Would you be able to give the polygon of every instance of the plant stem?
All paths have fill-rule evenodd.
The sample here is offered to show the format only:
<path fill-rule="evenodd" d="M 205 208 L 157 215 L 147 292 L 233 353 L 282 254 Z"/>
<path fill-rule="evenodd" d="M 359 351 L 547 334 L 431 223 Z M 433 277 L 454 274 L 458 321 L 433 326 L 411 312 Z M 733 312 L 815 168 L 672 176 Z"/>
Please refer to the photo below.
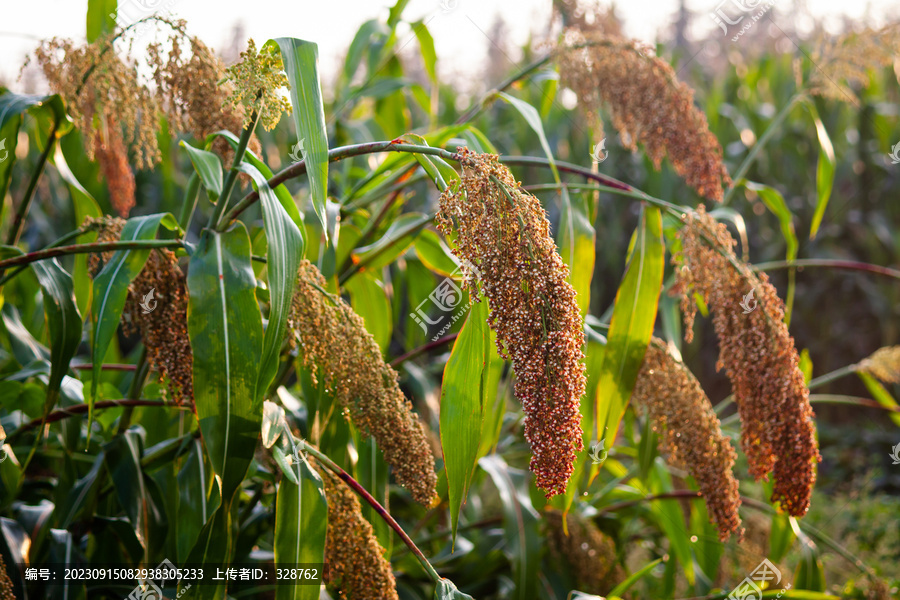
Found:
<path fill-rule="evenodd" d="M 761 137 L 758 139 L 756 144 L 752 147 L 733 178 L 733 184 L 725 193 L 722 203 L 723 205 L 727 204 L 732 195 L 734 194 L 738 186 L 738 182 L 743 179 L 747 172 L 759 153 L 769 140 L 780 127 L 782 123 L 796 103 L 806 96 L 805 92 L 799 92 L 790 98 L 786 105 L 780 110 Z"/>
<path fill-rule="evenodd" d="M 58 239 L 47 246 L 45 249 L 58 247 L 67 242 L 77 238 L 85 233 L 84 229 L 80 228 L 68 233 Z M 24 265 L 19 267 L 11 272 L 0 278 L 0 287 L 28 267 Z"/>
<path fill-rule="evenodd" d="M 127 397 L 130 400 L 136 400 L 140 397 L 144 382 L 150 366 L 147 362 L 147 349 L 144 347 L 137 362 L 136 370 L 131 383 Z M 121 416 L 117 429 L 117 435 L 121 435 L 128 429 L 134 409 L 133 404 L 125 407 Z"/>
<path fill-rule="evenodd" d="M 434 341 L 427 343 L 412 350 L 396 358 L 389 363 L 392 368 L 395 368 L 406 361 L 432 349 L 449 343 L 457 338 L 459 334 L 457 332 Z"/>
<path fill-rule="evenodd" d="M 598 182 L 600 190 L 645 201 L 650 204 L 664 209 L 680 219 L 685 212 L 689 212 L 693 209 L 676 205 L 660 199 L 653 197 L 630 185 L 613 178 L 593 172 L 589 169 L 574 164 L 558 161 L 554 161 L 559 172 L 566 172 L 579 175 L 589 180 Z M 500 162 L 509 165 L 515 165 L 538 166 L 550 169 L 550 162 L 547 158 L 522 156 L 500 156 Z"/>
<path fill-rule="evenodd" d="M 125 407 L 142 406 L 154 406 L 180 408 L 187 409 L 187 406 L 183 406 L 161 400 L 145 399 L 119 399 L 115 400 L 100 401 L 94 404 L 94 410 L 99 410 L 121 406 Z M 67 418 L 83 414 L 88 412 L 88 404 L 84 403 L 58 410 L 50 413 L 47 417 L 44 423 L 50 423 L 60 421 Z M 8 441 L 27 431 L 40 427 L 42 422 L 42 418 L 36 418 L 24 424 L 9 435 Z"/>
<path fill-rule="evenodd" d="M 137 366 L 128 364 L 107 363 L 100 366 L 102 370 L 121 371 L 135 371 Z M 90 363 L 78 363 L 70 365 L 70 368 L 77 370 L 92 370 L 94 366 Z"/>
<path fill-rule="evenodd" d="M 130 241 L 99 242 L 48 248 L 24 254 L 0 261 L 0 271 L 11 266 L 25 265 L 37 261 L 64 255 L 105 252 L 111 250 L 133 249 L 180 248 L 184 246 L 183 240 L 137 240 Z"/>
<path fill-rule="evenodd" d="M 811 390 L 843 377 L 854 373 L 858 370 L 859 366 L 858 364 L 851 364 L 811 380 L 807 387 Z"/>
<path fill-rule="evenodd" d="M 181 212 L 179 219 L 179 225 L 186 234 L 192 218 L 196 208 L 199 196 L 200 184 L 200 178 L 195 171 L 190 177 L 186 190 Z"/>
<path fill-rule="evenodd" d="M 418 145 L 395 141 L 377 141 L 360 144 L 337 147 L 329 150 L 328 157 L 329 162 L 336 162 L 346 158 L 375 153 L 396 151 L 400 152 L 417 153 L 436 156 L 449 160 L 459 161 L 459 154 L 435 147 Z M 272 189 L 286 181 L 306 173 L 307 168 L 305 160 L 293 164 L 277 173 L 271 178 L 267 182 Z M 221 222 L 227 224 L 234 220 L 247 208 L 259 199 L 258 190 L 250 192 L 227 213 Z"/>
<path fill-rule="evenodd" d="M 900 280 L 900 270 L 893 269 L 888 267 L 855 261 L 851 261 L 827 259 L 800 259 L 791 261 L 775 261 L 760 263 L 753 265 L 753 269 L 759 271 L 766 271 L 782 269 L 816 267 L 851 270 L 881 275 Z"/>
<path fill-rule="evenodd" d="M 36 191 L 37 184 L 43 172 L 51 152 L 56 141 L 56 133 L 59 123 L 59 119 L 55 117 L 54 122 L 48 135 L 47 145 L 39 158 L 38 163 L 32 175 L 21 203 L 16 213 L 12 228 L 7 238 L 7 245 L 14 246 L 18 244 L 22 232 L 24 228 L 25 220 Z"/>
<path fill-rule="evenodd" d="M 548 54 L 543 57 L 527 65 L 494 88 L 483 95 L 476 104 L 473 105 L 455 121 L 454 125 L 462 125 L 469 122 L 494 102 L 501 92 L 505 91 L 520 80 L 526 77 L 549 62 L 554 54 Z"/>
<path fill-rule="evenodd" d="M 207 225 L 208 228 L 214 228 L 218 230 L 220 222 L 237 179 L 238 171 L 238 167 L 243 160 L 245 152 L 260 117 L 260 113 L 254 110 L 250 118 L 250 123 L 242 131 L 238 145 L 234 152 L 234 156 L 231 168 L 226 177 L 222 190 Z M 226 223 L 231 222 L 226 219 Z"/>
<path fill-rule="evenodd" d="M 331 471 L 372 506 L 382 519 L 393 529 L 419 561 L 430 578 L 437 584 L 442 579 L 421 551 L 396 521 L 378 501 L 360 484 L 345 471 L 324 454 L 304 440 L 297 440 L 300 450 L 304 450 L 315 457 L 320 463 Z"/>

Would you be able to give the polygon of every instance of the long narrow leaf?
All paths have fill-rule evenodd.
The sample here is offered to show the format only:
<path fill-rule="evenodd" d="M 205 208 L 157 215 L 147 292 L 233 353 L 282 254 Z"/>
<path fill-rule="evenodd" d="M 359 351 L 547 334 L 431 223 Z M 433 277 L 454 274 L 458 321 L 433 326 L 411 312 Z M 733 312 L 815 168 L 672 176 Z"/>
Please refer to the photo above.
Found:
<path fill-rule="evenodd" d="M 441 388 L 440 421 L 440 435 L 445 467 L 447 473 L 452 533 L 455 540 L 461 506 L 465 501 L 476 464 L 481 437 L 484 414 L 486 364 L 489 357 L 487 352 L 490 335 L 488 327 L 486 302 L 482 301 L 474 304 L 456 340 L 444 370 Z"/>
<path fill-rule="evenodd" d="M 298 564 L 323 563 L 328 515 L 323 483 L 318 475 L 307 463 L 303 457 L 296 466 L 299 485 L 293 483 L 286 478 L 282 479 L 277 492 L 275 515 L 274 559 L 276 564 L 288 566 Z M 311 585 L 312 581 L 306 581 L 302 584 L 290 585 L 280 585 L 276 587 L 276 600 L 315 600 L 319 598 L 319 585 Z M 317 579 L 321 580 L 322 573 L 318 572 Z"/>
<path fill-rule="evenodd" d="M 277 43 L 281 51 L 285 71 L 291 86 L 291 101 L 298 140 L 303 142 L 304 158 L 310 183 L 311 197 L 314 210 L 322 225 L 326 241 L 328 228 L 326 214 L 328 167 L 328 143 L 325 123 L 324 108 L 318 69 L 318 46 L 314 43 L 294 38 L 283 37 L 268 41 Z"/>
<path fill-rule="evenodd" d="M 250 241 L 244 226 L 239 223 L 224 233 L 204 229 L 197 248 L 191 258 L 187 282 L 189 292 L 188 329 L 193 355 L 194 398 L 202 437 L 214 469 L 221 479 L 223 507 L 230 507 L 232 497 L 240 485 L 253 458 L 262 419 L 262 401 L 256 394 L 262 339 L 262 319 L 255 292 L 256 282 L 251 265 Z"/>
<path fill-rule="evenodd" d="M 605 440 L 608 451 L 613 445 L 620 421 L 629 400 L 653 330 L 661 288 L 665 250 L 662 238 L 662 222 L 659 208 L 645 206 L 642 212 L 631 258 L 622 282 L 617 292 L 601 374 L 595 398 L 594 411 L 594 440 Z"/>
<path fill-rule="evenodd" d="M 267 183 L 264 175 L 253 166 L 247 163 L 241 163 L 239 169 L 253 177 L 259 192 L 267 243 L 267 266 L 270 306 L 259 369 L 259 377 L 255 397 L 261 398 L 274 378 L 278 367 L 279 355 L 285 335 L 288 314 L 296 285 L 298 270 L 304 247 L 303 235 L 279 202 L 277 196 Z"/>
<path fill-rule="evenodd" d="M 94 280 L 93 287 L 92 316 L 92 379 L 89 403 L 88 436 L 93 416 L 93 405 L 97 395 L 102 363 L 120 321 L 127 297 L 128 287 L 143 269 L 150 254 L 150 249 L 129 249 L 115 252 Z M 178 230 L 178 223 L 170 213 L 159 213 L 151 215 L 131 218 L 125 224 L 120 239 L 124 241 L 150 240 L 155 239 L 159 225 Z"/>

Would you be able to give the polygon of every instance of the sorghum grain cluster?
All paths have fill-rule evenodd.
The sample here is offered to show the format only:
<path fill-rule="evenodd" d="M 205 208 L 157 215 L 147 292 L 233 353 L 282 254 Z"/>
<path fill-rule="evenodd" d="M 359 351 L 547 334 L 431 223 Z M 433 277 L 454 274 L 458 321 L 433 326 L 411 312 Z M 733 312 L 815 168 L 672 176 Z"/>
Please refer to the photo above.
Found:
<path fill-rule="evenodd" d="M 717 139 L 709 129 L 705 115 L 693 104 L 693 90 L 678 80 L 669 63 L 653 55 L 653 49 L 634 41 L 598 33 L 584 33 L 576 29 L 569 29 L 557 51 L 562 86 L 577 93 L 579 105 L 586 114 L 597 138 L 603 137 L 602 123 L 599 116 L 601 109 L 607 110 L 625 148 L 636 151 L 638 142 L 658 170 L 664 157 L 668 156 L 678 174 L 703 197 L 718 201 L 723 198 L 723 186 L 732 182 L 722 161 L 722 151 Z"/>
<path fill-rule="evenodd" d="M 698 293 L 711 309 L 720 351 L 717 368 L 725 368 L 732 385 L 742 424 L 741 446 L 747 456 L 751 474 L 758 479 L 774 474 L 773 500 L 794 517 L 806 514 L 816 475 L 816 463 L 820 461 L 815 431 L 814 416 L 803 374 L 799 367 L 799 357 L 784 321 L 784 305 L 764 273 L 758 276 L 733 254 L 735 242 L 724 225 L 716 222 L 701 206 L 696 213 L 689 214 L 679 234 L 683 249 L 673 257 L 678 279 L 677 292 L 681 293 L 686 329 L 685 339 L 690 343 L 696 306 L 693 294 Z M 752 289 L 755 297 L 747 296 Z"/>
<path fill-rule="evenodd" d="M 363 321 L 342 298 L 325 293 L 326 281 L 315 266 L 305 259 L 299 268 L 297 289 L 294 295 L 288 324 L 296 337 L 304 363 L 315 374 L 318 367 L 324 385 L 346 407 L 355 426 L 365 435 L 374 437 L 393 471 L 398 483 L 410 491 L 414 499 L 425 505 L 430 505 L 434 499 L 437 479 L 434 469 L 434 460 L 423 425 L 399 387 L 397 374 L 383 359 L 379 346 L 365 327 Z"/>
<path fill-rule="evenodd" d="M 511 361 L 516 375 L 515 395 L 521 401 L 526 414 L 524 430 L 533 452 L 531 467 L 536 476 L 536 484 L 551 496 L 565 492 L 577 452 L 583 450 L 580 404 L 585 388 L 583 344 L 583 325 L 573 288 L 567 281 L 569 271 L 556 250 L 545 212 L 537 198 L 521 191 L 518 183 L 494 155 L 478 154 L 461 147 L 459 152 L 463 175 L 457 188 L 450 187 L 442 194 L 435 222 L 443 234 L 458 233 L 454 254 L 464 261 L 464 284 L 475 298 L 479 285 L 490 304 L 489 326 L 497 332 L 497 348 L 502 357 Z M 478 269 L 478 282 L 468 264 Z"/>
<path fill-rule="evenodd" d="M 325 581 L 339 591 L 341 596 L 352 599 L 381 600 L 394 600 L 398 598 L 395 581 L 390 564 L 384 557 L 385 552 L 376 539 L 371 525 L 363 516 L 360 503 L 354 492 L 338 478 L 325 468 L 316 467 L 323 480 L 328 508 L 325 555 Z"/>
<path fill-rule="evenodd" d="M 127 299 L 123 312 L 123 329 L 126 333 L 139 332 L 147 352 L 147 361 L 160 378 L 168 377 L 168 389 L 175 403 L 187 402 L 193 405 L 192 380 L 192 352 L 187 327 L 187 314 L 188 299 L 185 276 L 178 265 L 176 255 L 168 249 L 153 249 L 150 254 L 144 268 L 129 286 Z M 121 219 L 106 217 L 99 219 L 87 219 L 85 225 L 98 230 L 98 242 L 119 241 L 125 221 Z M 105 252 L 100 255 L 92 255 L 88 263 L 94 277 L 112 256 L 114 252 Z M 141 305 L 146 297 L 151 311 L 145 311 Z M 153 297 L 148 296 L 153 289 Z"/>
<path fill-rule="evenodd" d="M 687 469 L 696 481 L 704 497 L 710 518 L 718 528 L 720 540 L 725 541 L 733 534 L 740 531 L 740 519 L 738 511 L 740 500 L 738 485 L 732 471 L 736 456 L 729 440 L 722 434 L 719 421 L 708 398 L 691 372 L 668 352 L 664 341 L 653 338 L 648 348 L 631 398 L 636 409 L 646 414 L 651 422 L 653 430 L 659 434 L 659 448 L 670 464 Z"/>

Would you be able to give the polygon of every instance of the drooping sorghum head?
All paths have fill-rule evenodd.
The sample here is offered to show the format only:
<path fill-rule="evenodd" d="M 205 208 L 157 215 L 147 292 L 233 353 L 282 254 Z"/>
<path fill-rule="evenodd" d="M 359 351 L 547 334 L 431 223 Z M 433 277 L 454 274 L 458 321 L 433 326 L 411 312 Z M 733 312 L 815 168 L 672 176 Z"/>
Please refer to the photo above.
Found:
<path fill-rule="evenodd" d="M 816 476 L 816 463 L 820 461 L 813 414 L 803 374 L 799 367 L 799 356 L 784 321 L 784 305 L 764 273 L 758 276 L 733 254 L 734 241 L 723 224 L 718 224 L 701 208 L 689 215 L 679 235 L 683 249 L 673 257 L 678 279 L 676 290 L 682 294 L 682 307 L 685 314 L 686 340 L 690 342 L 696 305 L 693 294 L 699 294 L 710 308 L 720 348 L 718 368 L 725 368 L 730 380 L 742 423 L 742 447 L 748 458 L 751 473 L 758 479 L 774 474 L 773 500 L 794 517 L 806 514 Z"/>
<path fill-rule="evenodd" d="M 596 138 L 603 137 L 602 123 L 599 117 L 601 109 L 607 110 L 625 148 L 635 151 L 639 142 L 658 170 L 663 158 L 668 156 L 678 174 L 703 197 L 718 201 L 723 198 L 723 186 L 732 182 L 722 161 L 722 151 L 717 139 L 709 129 L 705 115 L 693 104 L 693 90 L 677 79 L 674 71 L 668 63 L 653 54 L 652 48 L 624 38 L 598 33 L 586 33 L 570 28 L 557 50 L 561 85 L 574 91 L 578 97 L 579 105 L 586 113 Z"/>
<path fill-rule="evenodd" d="M 722 541 L 740 530 L 740 494 L 732 470 L 737 455 L 729 440 L 722 434 L 719 421 L 708 398 L 693 374 L 667 351 L 664 341 L 654 338 L 649 345 L 631 397 L 633 405 L 650 419 L 653 429 L 659 436 L 659 448 L 671 465 L 687 469 L 697 482 L 704 497 L 710 518 L 717 527 Z"/>
<path fill-rule="evenodd" d="M 583 325 L 573 288 L 567 281 L 569 271 L 556 250 L 545 212 L 537 198 L 521 191 L 508 169 L 495 156 L 473 153 L 462 147 L 459 152 L 463 175 L 457 189 L 449 188 L 442 194 L 435 224 L 446 234 L 457 231 L 455 255 L 464 260 L 464 284 L 475 297 L 479 285 L 490 304 L 489 326 L 497 332 L 497 345 L 501 356 L 512 361 L 516 377 L 515 392 L 525 411 L 525 435 L 533 451 L 531 467 L 536 476 L 536 484 L 550 496 L 564 492 L 572 472 L 576 452 L 583 449 L 579 405 L 585 390 L 583 343 Z M 479 282 L 475 281 L 473 272 L 467 265 L 477 267 Z"/>
<path fill-rule="evenodd" d="M 292 303 L 289 325 L 296 337 L 304 363 L 315 373 L 317 368 L 325 386 L 348 410 L 352 421 L 363 434 L 375 438 L 398 482 L 407 489 L 418 502 L 428 505 L 434 500 L 437 479 L 434 469 L 434 460 L 423 425 L 399 387 L 396 372 L 383 360 L 379 346 L 365 327 L 363 321 L 342 298 L 325 293 L 326 281 L 315 266 L 304 260 L 299 268 L 298 285 Z"/>
<path fill-rule="evenodd" d="M 385 558 L 385 550 L 379 545 L 370 523 L 363 516 L 359 500 L 350 488 L 324 467 L 316 467 L 323 480 L 328 508 L 325 556 L 325 581 L 339 591 L 342 597 L 378 600 L 397 600 L 396 584 L 390 564 Z"/>

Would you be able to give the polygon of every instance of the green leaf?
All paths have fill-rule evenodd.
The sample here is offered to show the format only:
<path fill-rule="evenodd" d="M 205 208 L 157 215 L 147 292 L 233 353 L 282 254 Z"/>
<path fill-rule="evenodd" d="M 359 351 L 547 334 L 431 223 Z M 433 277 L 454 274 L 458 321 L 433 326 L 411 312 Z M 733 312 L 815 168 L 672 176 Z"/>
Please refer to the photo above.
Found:
<path fill-rule="evenodd" d="M 815 543 L 801 530 L 797 521 L 794 517 L 789 517 L 791 527 L 797 537 L 801 551 L 801 558 L 794 572 L 793 586 L 799 590 L 810 590 L 818 592 L 824 592 L 826 588 L 826 582 L 823 567 L 818 549 Z"/>
<path fill-rule="evenodd" d="M 89 0 L 88 5 L 86 19 L 86 26 L 87 42 L 92 42 L 104 34 L 112 32 L 116 29 L 117 0 Z"/>
<path fill-rule="evenodd" d="M 561 257 L 570 269 L 568 280 L 576 290 L 576 297 L 582 317 L 587 314 L 590 304 L 590 291 L 594 268 L 596 235 L 587 213 L 587 207 L 583 201 L 571 199 L 567 189 L 561 187 L 562 207 L 557 238 Z"/>
<path fill-rule="evenodd" d="M 435 586 L 434 600 L 474 600 L 474 598 L 467 594 L 460 592 L 453 582 L 443 577 Z"/>
<path fill-rule="evenodd" d="M 61 145 L 57 144 L 51 161 L 61 178 L 67 183 L 73 202 L 76 227 L 80 227 L 87 217 L 99 218 L 103 214 L 97 202 L 83 186 L 68 166 Z M 90 305 L 92 284 L 87 265 L 89 254 L 79 254 L 74 256 L 74 266 L 72 274 L 76 304 L 80 314 L 87 315 Z M 97 237 L 97 232 L 90 232 L 79 237 L 79 242 L 86 243 L 94 242 Z"/>
<path fill-rule="evenodd" d="M 188 328 L 193 354 L 194 399 L 203 440 L 216 474 L 221 478 L 221 492 L 224 507 L 230 507 L 232 497 L 239 487 L 253 458 L 262 420 L 262 400 L 256 393 L 263 334 L 261 313 L 256 298 L 256 281 L 252 269 L 249 238 L 243 224 L 237 223 L 224 233 L 208 230 L 203 230 L 198 246 L 190 260 L 187 283 L 189 293 Z"/>
<path fill-rule="evenodd" d="M 381 283 L 376 280 L 372 272 L 368 271 L 346 281 L 345 289 L 349 292 L 353 310 L 363 318 L 366 330 L 371 333 L 384 355 L 390 342 L 392 330 L 392 315 L 390 302 Z"/>
<path fill-rule="evenodd" d="M 357 480 L 383 506 L 387 507 L 389 503 L 389 466 L 385 461 L 374 437 L 364 438 L 355 427 L 353 433 L 353 441 L 358 453 L 358 459 L 356 464 Z M 378 542 L 385 551 L 387 556 L 391 555 L 393 544 L 393 530 L 370 504 L 366 502 L 361 502 L 363 516 L 371 523 Z"/>
<path fill-rule="evenodd" d="M 103 447 L 106 465 L 115 488 L 118 499 L 134 529 L 136 536 L 147 553 L 151 553 L 162 544 L 166 535 L 166 518 L 159 503 L 153 498 L 151 487 L 156 485 L 152 479 L 144 475 L 141 465 L 141 442 L 137 432 L 130 430 L 121 435 L 116 436 Z"/>
<path fill-rule="evenodd" d="M 9 186 L 13 166 L 16 161 L 16 151 L 19 129 L 22 119 L 20 115 L 15 115 L 0 126 L 0 199 L 5 199 Z M 0 215 L 2 215 L 3 205 L 5 202 L 0 204 Z M 4 97 L 0 95 L 0 100 Z"/>
<path fill-rule="evenodd" d="M 421 232 L 416 239 L 414 247 L 417 256 L 426 267 L 441 276 L 449 277 L 455 274 L 459 268 L 458 262 L 447 245 L 434 231 L 426 229 Z"/>
<path fill-rule="evenodd" d="M 290 93 L 294 119 L 298 139 L 303 141 L 304 154 L 310 186 L 310 194 L 314 210 L 320 221 L 327 242 L 328 228 L 326 214 L 328 171 L 328 145 L 323 104 L 318 68 L 318 46 L 314 43 L 294 38 L 283 37 L 268 41 L 277 43 L 281 51 L 285 71 L 291 86 Z"/>
<path fill-rule="evenodd" d="M 94 280 L 93 285 L 92 318 L 92 359 L 93 363 L 91 389 L 89 401 L 88 436 L 93 418 L 93 407 L 97 394 L 103 360 L 118 327 L 127 297 L 128 286 L 141 272 L 150 254 L 151 249 L 128 249 L 115 252 Z M 150 240 L 155 238 L 160 224 L 174 230 L 179 230 L 178 223 L 170 213 L 159 213 L 146 216 L 134 217 L 128 220 L 123 228 L 120 241 Z"/>
<path fill-rule="evenodd" d="M 533 598 L 534 590 L 538 589 L 538 575 L 541 569 L 541 539 L 538 533 L 539 516 L 533 507 L 528 491 L 530 480 L 530 474 L 522 470 L 509 467 L 499 455 L 493 454 L 480 459 L 478 463 L 490 476 L 498 490 L 503 507 L 505 538 L 505 551 L 511 558 L 513 565 L 513 573 L 514 591 L 512 597 L 516 599 Z"/>
<path fill-rule="evenodd" d="M 653 570 L 657 565 L 665 560 L 661 558 L 652 561 L 637 571 L 636 571 L 615 587 L 608 595 L 620 597 L 625 593 L 638 581 Z"/>
<path fill-rule="evenodd" d="M 299 485 L 293 483 L 287 479 L 282 479 L 277 492 L 275 514 L 274 560 L 276 564 L 292 565 L 296 564 L 323 563 L 328 516 L 326 499 L 323 484 L 319 476 L 308 464 L 304 456 L 296 466 Z M 317 600 L 319 596 L 319 586 L 306 584 L 302 585 L 276 585 L 276 600 Z M 318 573 L 318 579 L 322 578 L 322 573 Z"/>
<path fill-rule="evenodd" d="M 273 189 L 282 206 L 291 218 L 295 225 L 302 230 L 303 226 L 303 218 L 290 192 L 284 184 L 280 184 Z M 270 168 L 251 151 L 248 148 L 245 152 L 244 161 L 249 163 L 259 170 L 267 180 L 271 180 L 274 175 Z M 220 136 L 230 143 L 233 149 L 236 149 L 239 144 L 239 138 L 227 130 L 222 130 L 207 137 L 207 143 L 209 143 L 211 136 Z"/>
<path fill-rule="evenodd" d="M 816 174 L 816 182 L 817 202 L 810 229 L 810 240 L 814 239 L 821 224 L 832 191 L 835 174 L 835 156 L 833 146 L 827 131 L 818 115 L 816 108 L 812 101 L 807 104 L 815 124 L 820 148 Z"/>
<path fill-rule="evenodd" d="M 214 485 L 213 472 L 209 466 L 199 438 L 195 438 L 190 442 L 191 447 L 186 460 L 180 465 L 177 476 L 178 494 L 175 500 L 175 513 L 177 525 L 174 529 L 177 559 L 185 562 L 200 536 L 204 525 L 218 508 L 221 500 L 218 487 Z"/>
<path fill-rule="evenodd" d="M 31 266 L 43 290 L 43 303 L 49 331 L 51 359 L 51 370 L 47 390 L 47 396 L 44 407 L 44 414 L 48 413 L 56 401 L 63 378 L 68 370 L 69 364 L 80 344 L 82 331 L 82 318 L 75 304 L 72 278 L 54 259 L 32 262 Z"/>
<path fill-rule="evenodd" d="M 440 421 L 440 437 L 449 490 L 449 498 L 452 534 L 455 541 L 461 507 L 465 501 L 475 469 L 482 432 L 484 414 L 486 365 L 489 358 L 490 333 L 488 328 L 486 301 L 481 301 L 473 305 L 454 345 L 444 370 L 441 386 Z"/>
<path fill-rule="evenodd" d="M 559 184 L 561 181 L 556 165 L 555 160 L 545 133 L 539 112 L 530 104 L 524 101 L 514 97 L 504 92 L 500 92 L 499 96 L 505 100 L 515 108 L 525 119 L 528 124 L 535 132 L 538 135 L 542 149 L 547 157 L 556 183 Z"/>
<path fill-rule="evenodd" d="M 0 131 L 4 130 L 7 123 L 20 117 L 26 112 L 32 113 L 49 112 L 51 117 L 50 122 L 54 119 L 58 120 L 57 136 L 61 136 L 73 129 L 73 123 L 67 114 L 64 102 L 58 94 L 50 95 L 26 95 L 9 92 L 6 88 L 0 88 Z"/>
<path fill-rule="evenodd" d="M 890 410 L 889 417 L 900 428 L 900 406 L 887 389 L 871 375 L 862 371 L 855 371 L 863 382 L 874 399 L 883 407 Z"/>
<path fill-rule="evenodd" d="M 217 155 L 211 152 L 194 147 L 182 140 L 179 144 L 187 150 L 191 161 L 194 168 L 200 177 L 203 185 L 210 195 L 211 200 L 216 200 L 220 196 L 223 186 L 223 169 L 221 161 Z"/>
<path fill-rule="evenodd" d="M 768 558 L 774 563 L 779 563 L 787 554 L 793 543 L 795 536 L 790 525 L 790 517 L 787 513 L 777 512 L 771 515 L 771 522 L 769 540 L 770 552 Z"/>
<path fill-rule="evenodd" d="M 433 38 L 424 22 L 420 20 L 410 24 L 419 42 L 420 52 L 424 65 L 427 74 L 432 83 L 437 84 L 436 64 L 437 60 Z"/>
<path fill-rule="evenodd" d="M 263 342 L 256 396 L 261 399 L 277 373 L 281 348 L 284 341 L 291 304 L 297 281 L 297 275 L 304 248 L 303 235 L 279 202 L 273 190 L 269 186 L 264 175 L 252 165 L 242 162 L 238 168 L 253 178 L 259 191 L 267 242 L 267 260 L 266 267 L 270 294 L 268 321 Z"/>
<path fill-rule="evenodd" d="M 781 193 L 771 187 L 761 184 L 746 181 L 745 186 L 757 193 L 767 208 L 778 218 L 783 236 L 787 245 L 786 256 L 786 260 L 791 261 L 796 260 L 799 243 L 795 231 L 793 223 L 793 214 L 789 209 Z"/>
<path fill-rule="evenodd" d="M 621 418 L 629 400 L 649 342 L 653 331 L 663 275 L 665 249 L 662 237 L 662 223 L 659 208 L 644 206 L 642 211 L 632 254 L 624 277 L 617 292 L 599 381 L 593 407 L 594 439 L 605 439 L 607 451 L 613 445 Z"/>

